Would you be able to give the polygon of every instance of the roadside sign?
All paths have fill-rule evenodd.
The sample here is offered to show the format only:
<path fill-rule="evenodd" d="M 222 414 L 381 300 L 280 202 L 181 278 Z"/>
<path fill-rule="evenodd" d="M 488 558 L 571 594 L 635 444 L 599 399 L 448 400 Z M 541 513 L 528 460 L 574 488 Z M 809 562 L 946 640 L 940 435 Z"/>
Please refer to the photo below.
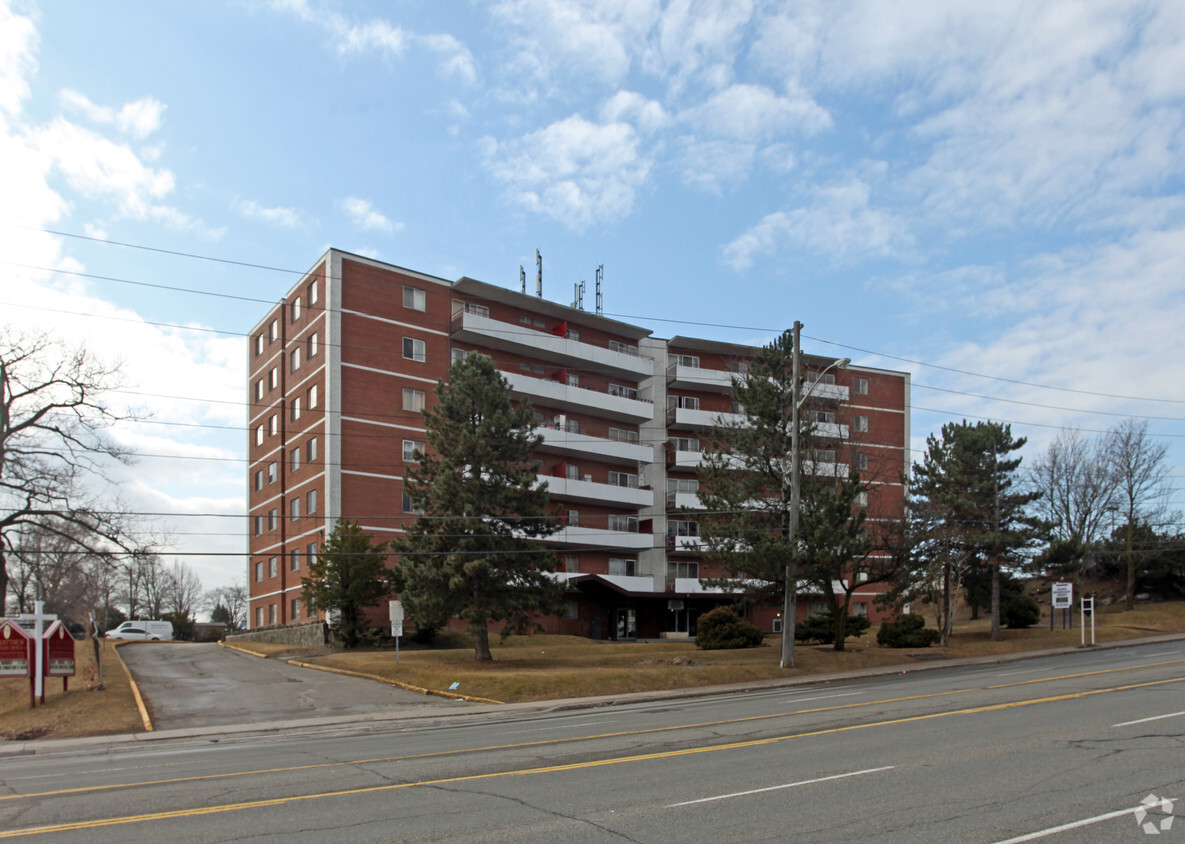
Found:
<path fill-rule="evenodd" d="M 75 675 L 75 641 L 60 620 L 53 622 L 44 635 L 43 642 L 45 652 L 43 662 L 43 675 L 49 677 L 69 677 Z"/>
<path fill-rule="evenodd" d="M 1052 584 L 1052 609 L 1067 609 L 1073 607 L 1073 584 L 1066 582 L 1060 582 Z"/>
<path fill-rule="evenodd" d="M 0 623 L 0 677 L 31 677 L 31 651 L 29 634 L 13 621 L 6 620 Z"/>
<path fill-rule="evenodd" d="M 389 601 L 389 617 L 392 622 L 402 622 L 404 619 L 404 611 L 400 601 L 396 600 Z"/>
<path fill-rule="evenodd" d="M 400 637 L 404 635 L 403 630 L 403 624 L 402 620 L 391 622 L 391 637 Z"/>

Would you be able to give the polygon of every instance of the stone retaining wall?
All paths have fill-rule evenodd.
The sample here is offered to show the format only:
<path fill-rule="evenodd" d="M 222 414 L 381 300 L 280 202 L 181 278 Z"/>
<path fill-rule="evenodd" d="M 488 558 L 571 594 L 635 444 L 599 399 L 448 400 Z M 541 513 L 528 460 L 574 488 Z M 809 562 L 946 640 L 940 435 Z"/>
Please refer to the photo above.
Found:
<path fill-rule="evenodd" d="M 303 646 L 319 647 L 328 644 L 330 640 L 328 626 L 323 620 L 296 625 L 280 625 L 227 635 L 224 641 L 231 642 L 265 642 Z"/>

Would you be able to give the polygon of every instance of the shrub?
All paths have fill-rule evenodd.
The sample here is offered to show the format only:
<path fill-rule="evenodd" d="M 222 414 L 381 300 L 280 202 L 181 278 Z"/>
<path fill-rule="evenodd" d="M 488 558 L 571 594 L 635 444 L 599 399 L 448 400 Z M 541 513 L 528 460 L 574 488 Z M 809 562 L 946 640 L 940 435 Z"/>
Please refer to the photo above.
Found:
<path fill-rule="evenodd" d="M 1001 603 L 1001 621 L 1009 628 L 1027 628 L 1039 622 L 1040 618 L 1040 609 L 1036 600 L 1031 596 L 1024 594 L 1016 594 Z"/>
<path fill-rule="evenodd" d="M 796 623 L 795 628 L 795 639 L 804 642 L 818 642 L 822 644 L 833 644 L 835 639 L 835 615 L 830 611 L 819 615 L 808 617 L 805 621 Z M 845 623 L 845 638 L 860 636 L 870 628 L 871 624 L 866 615 L 847 615 Z"/>
<path fill-rule="evenodd" d="M 763 640 L 762 632 L 754 625 L 739 616 L 730 607 L 720 607 L 705 614 L 699 618 L 696 644 L 699 649 L 732 649 L 752 647 L 761 644 Z"/>
<path fill-rule="evenodd" d="M 938 630 L 925 627 L 925 618 L 919 614 L 906 613 L 896 619 L 883 624 L 877 634 L 877 641 L 880 645 L 893 648 L 910 648 L 927 647 L 940 640 L 940 634 Z"/>

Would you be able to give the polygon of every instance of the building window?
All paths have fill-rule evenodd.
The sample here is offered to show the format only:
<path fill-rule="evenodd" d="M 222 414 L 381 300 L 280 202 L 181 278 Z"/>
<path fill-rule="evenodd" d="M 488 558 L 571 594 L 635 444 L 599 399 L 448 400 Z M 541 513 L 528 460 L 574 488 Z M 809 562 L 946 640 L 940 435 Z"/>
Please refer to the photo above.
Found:
<path fill-rule="evenodd" d="M 262 401 L 264 394 L 264 383 L 263 379 L 259 379 L 255 385 L 255 397 L 256 401 Z"/>
<path fill-rule="evenodd" d="M 273 461 L 269 463 L 267 468 L 268 482 L 269 484 L 277 482 L 277 463 Z"/>
<path fill-rule="evenodd" d="M 579 466 L 575 464 L 569 463 L 565 465 L 565 477 L 569 480 L 580 480 L 580 473 Z"/>
<path fill-rule="evenodd" d="M 299 320 L 301 316 L 301 300 L 298 295 L 290 304 L 290 321 L 295 322 Z"/>
<path fill-rule="evenodd" d="M 868 469 L 869 465 L 868 453 L 859 453 L 859 452 L 854 455 L 853 466 L 857 471 L 864 471 Z"/>
<path fill-rule="evenodd" d="M 290 568 L 291 571 L 299 571 L 300 567 L 300 549 L 294 549 L 289 552 Z"/>
<path fill-rule="evenodd" d="M 564 560 L 564 566 L 563 570 L 567 572 L 580 572 L 580 558 L 578 554 L 566 554 Z"/>
<path fill-rule="evenodd" d="M 316 437 L 313 437 L 308 440 L 307 447 L 306 462 L 311 463 L 315 462 L 317 458 L 318 449 Z"/>
<path fill-rule="evenodd" d="M 256 627 L 261 629 L 264 625 L 264 609 L 262 606 L 256 608 Z"/>
<path fill-rule="evenodd" d="M 269 436 L 275 436 L 278 432 L 278 415 L 272 415 L 269 420 Z"/>
<path fill-rule="evenodd" d="M 578 602 L 575 600 L 565 600 L 561 618 L 565 620 L 576 620 L 578 617 Z"/>
<path fill-rule="evenodd" d="M 748 374 L 750 365 L 749 361 L 732 361 L 730 364 L 730 371 L 731 373 L 742 377 Z"/>
<path fill-rule="evenodd" d="M 299 620 L 300 616 L 300 599 L 296 598 L 292 598 L 290 604 L 290 620 L 293 621 Z"/>
<path fill-rule="evenodd" d="M 307 296 L 309 305 L 311 306 L 315 304 L 319 301 L 318 292 L 318 286 L 316 281 L 314 281 L 309 283 L 307 290 Z"/>
<path fill-rule="evenodd" d="M 638 518 L 635 516 L 629 516 L 617 514 L 610 514 L 608 518 L 608 529 L 612 531 L 638 533 Z"/>
<path fill-rule="evenodd" d="M 682 437 L 673 437 L 668 439 L 676 451 L 689 452 L 697 453 L 701 451 L 701 445 L 698 439 Z"/>
<path fill-rule="evenodd" d="M 259 491 L 263 489 L 264 483 L 264 479 L 263 470 L 257 470 L 254 474 L 254 487 L 255 491 Z"/>
<path fill-rule="evenodd" d="M 290 520 L 295 521 L 300 518 L 300 511 L 301 503 L 299 498 L 295 498 L 291 500 L 289 510 Z"/>
<path fill-rule="evenodd" d="M 638 399 L 638 392 L 635 387 L 613 384 L 608 384 L 608 391 L 609 395 L 623 397 L 634 400 Z"/>
<path fill-rule="evenodd" d="M 297 397 L 292 400 L 291 407 L 291 420 L 295 421 L 299 420 L 301 413 L 301 397 Z"/>
<path fill-rule="evenodd" d="M 311 565 L 315 560 L 317 550 L 317 546 L 314 542 L 306 547 L 306 558 L 307 564 Z"/>
<path fill-rule="evenodd" d="M 276 577 L 278 574 L 278 561 L 276 557 L 271 557 L 268 561 L 268 567 L 269 577 Z"/>
<path fill-rule="evenodd" d="M 861 377 L 855 377 L 853 380 L 853 392 L 857 395 L 868 395 L 869 382 L 867 378 Z"/>
<path fill-rule="evenodd" d="M 294 473 L 299 470 L 301 461 L 301 451 L 299 447 L 291 450 L 290 471 Z"/>
<path fill-rule="evenodd" d="M 274 603 L 268 605 L 268 621 L 269 625 L 275 625 L 277 622 L 277 610 L 276 612 L 277 605 Z"/>
<path fill-rule="evenodd" d="M 634 488 L 638 488 L 638 475 L 633 473 L 629 473 L 617 471 L 610 471 L 608 475 L 608 480 L 609 484 L 621 487 Z"/>
<path fill-rule="evenodd" d="M 451 363 L 456 363 L 465 360 L 470 350 L 455 348 L 451 348 Z"/>
<path fill-rule="evenodd" d="M 254 535 L 259 536 L 263 534 L 263 517 L 259 515 L 254 517 Z"/>
<path fill-rule="evenodd" d="M 268 515 L 268 530 L 274 530 L 277 525 L 277 509 L 270 509 Z"/>
<path fill-rule="evenodd" d="M 402 440 L 403 461 L 408 462 L 419 462 L 416 452 L 424 453 L 424 443 L 413 440 Z"/>
<path fill-rule="evenodd" d="M 408 492 L 404 491 L 402 494 L 402 509 L 404 513 L 413 514 L 418 514 L 423 512 L 421 508 L 417 508 L 411 498 Z"/>
<path fill-rule="evenodd" d="M 609 558 L 609 575 L 624 576 L 636 576 L 636 560 L 623 558 Z"/>
<path fill-rule="evenodd" d="M 580 387 L 580 377 L 578 373 L 567 373 L 566 378 L 567 386 L 576 387 Z"/>
<path fill-rule="evenodd" d="M 700 401 L 699 397 L 689 396 L 680 396 L 670 395 L 668 398 L 668 407 L 695 410 L 700 410 Z M 613 385 L 610 385 L 611 389 L 611 394 Z"/>
<path fill-rule="evenodd" d="M 617 340 L 609 339 L 609 350 L 635 357 L 639 355 L 638 347 Z"/>
<path fill-rule="evenodd" d="M 567 525 L 572 526 L 578 526 L 580 522 L 580 514 L 578 510 L 572 509 L 567 509 L 565 515 L 565 520 Z"/>
<path fill-rule="evenodd" d="M 817 423 L 826 423 L 824 424 L 834 423 L 836 418 L 835 413 L 830 411 L 813 410 L 810 414 L 811 421 Z"/>
<path fill-rule="evenodd" d="M 426 311 L 426 295 L 424 290 L 408 286 L 404 286 L 403 291 L 403 304 L 405 308 L 421 311 Z"/>
<path fill-rule="evenodd" d="M 854 504 L 859 507 L 866 507 L 868 504 L 868 493 L 865 489 L 856 493 L 854 500 Z"/>
<path fill-rule="evenodd" d="M 306 341 L 307 351 L 306 356 L 310 359 L 316 356 L 319 350 L 319 337 L 317 333 L 310 334 Z"/>
<path fill-rule="evenodd" d="M 667 578 L 681 578 L 698 579 L 699 575 L 699 565 L 697 561 L 680 561 L 676 562 L 668 562 L 667 567 Z"/>
<path fill-rule="evenodd" d="M 258 356 L 262 354 L 264 349 L 264 334 L 255 335 L 255 356 Z"/>
<path fill-rule="evenodd" d="M 309 515 L 316 513 L 317 509 L 317 490 L 314 489 L 309 491 L 306 496 L 307 511 Z"/>
<path fill-rule="evenodd" d="M 830 464 L 836 462 L 836 452 L 832 449 L 811 449 L 811 458 L 816 463 L 823 463 Z"/>
<path fill-rule="evenodd" d="M 402 393 L 402 406 L 405 411 L 423 411 L 425 404 L 425 395 L 424 391 L 410 388 L 403 388 Z"/>
<path fill-rule="evenodd" d="M 318 385 L 312 385 L 308 391 L 308 408 L 311 410 L 318 406 L 319 398 L 319 394 Z"/>
<path fill-rule="evenodd" d="M 674 355 L 676 365 L 691 368 L 700 368 L 700 360 L 699 356 L 680 354 Z"/>
<path fill-rule="evenodd" d="M 608 432 L 610 441 L 634 444 L 638 444 L 638 432 L 636 431 L 614 427 L 610 427 Z"/>
<path fill-rule="evenodd" d="M 301 349 L 298 347 L 292 350 L 290 357 L 291 363 L 291 372 L 295 372 L 300 368 L 301 354 Z"/>
<path fill-rule="evenodd" d="M 264 564 L 261 560 L 255 564 L 255 578 L 256 582 L 262 582 L 264 578 Z"/>
<path fill-rule="evenodd" d="M 854 418 L 854 422 L 853 427 L 854 431 L 861 433 L 867 433 L 869 429 L 869 420 L 867 415 L 856 415 Z"/>
<path fill-rule="evenodd" d="M 274 320 L 270 323 L 269 330 L 269 343 L 277 340 L 279 335 L 278 324 L 279 326 L 278 320 Z"/>
<path fill-rule="evenodd" d="M 578 329 L 567 329 L 565 333 L 566 339 L 575 341 L 579 341 L 580 336 Z M 537 321 L 536 322 L 540 328 L 543 325 Z"/>
<path fill-rule="evenodd" d="M 732 401 L 730 407 L 730 412 L 737 415 L 745 415 L 745 407 L 743 403 L 735 401 Z"/>
<path fill-rule="evenodd" d="M 273 390 L 278 386 L 278 369 L 274 367 L 269 371 L 268 378 L 268 389 Z"/>
<path fill-rule="evenodd" d="M 265 429 L 263 425 L 259 425 L 256 429 L 256 433 L 255 440 L 257 446 L 261 446 L 263 444 L 265 435 Z"/>
<path fill-rule="evenodd" d="M 423 340 L 405 337 L 403 340 L 403 357 L 406 359 L 421 362 L 426 361 L 426 348 Z"/>

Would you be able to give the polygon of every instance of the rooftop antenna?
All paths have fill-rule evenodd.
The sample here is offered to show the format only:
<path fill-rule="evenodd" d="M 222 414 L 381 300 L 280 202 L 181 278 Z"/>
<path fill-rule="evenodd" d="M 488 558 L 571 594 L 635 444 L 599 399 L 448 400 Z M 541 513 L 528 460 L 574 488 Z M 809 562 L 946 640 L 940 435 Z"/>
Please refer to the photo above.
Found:
<path fill-rule="evenodd" d="M 542 255 L 537 247 L 536 252 L 537 273 L 536 280 L 536 295 L 541 298 L 543 296 L 542 279 Z"/>
<path fill-rule="evenodd" d="M 603 296 L 602 292 L 603 270 L 603 263 L 596 269 L 595 282 L 596 312 L 598 316 L 603 315 Z"/>
<path fill-rule="evenodd" d="M 574 298 L 572 307 L 584 311 L 584 305 L 583 300 L 586 287 L 586 282 L 582 279 L 578 284 L 574 284 Z"/>
<path fill-rule="evenodd" d="M 524 266 L 520 264 L 520 277 L 521 291 L 525 296 L 526 292 L 526 278 Z"/>

